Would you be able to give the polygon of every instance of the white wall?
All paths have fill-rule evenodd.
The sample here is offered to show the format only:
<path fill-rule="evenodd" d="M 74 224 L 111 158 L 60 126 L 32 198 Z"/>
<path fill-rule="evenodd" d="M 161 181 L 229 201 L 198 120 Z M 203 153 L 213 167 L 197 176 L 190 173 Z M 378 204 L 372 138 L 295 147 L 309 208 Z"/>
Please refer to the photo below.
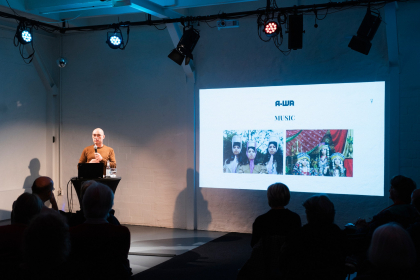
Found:
<path fill-rule="evenodd" d="M 0 151 L 1 156 L 0 167 L 2 175 L 2 182 L 0 186 L 0 220 L 9 219 L 12 203 L 26 189 L 30 188 L 34 179 L 41 175 L 52 176 L 52 160 L 51 155 L 52 139 L 49 133 L 47 102 L 51 102 L 52 97 L 47 92 L 33 63 L 28 65 L 23 62 L 18 49 L 13 44 L 15 29 L 8 28 L 9 23 L 4 21 L 0 28 L 0 62 L 2 66 L 0 70 Z M 56 38 L 40 34 L 35 34 L 34 38 L 36 51 L 50 73 L 57 79 L 58 75 L 54 71 L 54 57 L 58 55 Z"/>
<path fill-rule="evenodd" d="M 398 31 L 400 75 L 400 88 L 399 93 L 400 99 L 400 123 L 399 130 L 394 133 L 399 133 L 400 143 L 398 149 L 400 157 L 400 172 L 412 178 L 416 181 L 418 189 L 420 187 L 420 166 L 419 162 L 420 156 L 420 116 L 418 113 L 420 106 L 420 83 L 418 78 L 420 67 L 420 53 L 417 51 L 420 47 L 420 35 L 415 31 L 414 26 L 420 24 L 420 18 L 416 15 L 420 8 L 420 3 L 399 3 L 399 9 L 397 13 Z"/>
<path fill-rule="evenodd" d="M 167 30 L 159 31 L 152 27 L 131 28 L 130 40 L 126 50 L 112 50 L 105 43 L 107 31 L 69 35 L 63 37 L 64 47 L 64 54 L 68 59 L 68 65 L 62 72 L 63 99 L 62 112 L 63 119 L 62 130 L 62 186 L 71 178 L 78 175 L 76 167 L 83 148 L 92 144 L 91 132 L 95 127 L 102 127 L 106 133 L 105 144 L 113 148 L 116 154 L 118 176 L 123 177 L 115 195 L 115 205 L 116 215 L 121 222 L 166 227 L 186 227 L 186 207 L 187 169 L 192 168 L 193 156 L 187 157 L 193 142 L 193 92 L 188 93 L 185 75 L 181 68 L 167 57 L 173 47 Z M 79 207 L 75 198 L 75 210 Z"/>

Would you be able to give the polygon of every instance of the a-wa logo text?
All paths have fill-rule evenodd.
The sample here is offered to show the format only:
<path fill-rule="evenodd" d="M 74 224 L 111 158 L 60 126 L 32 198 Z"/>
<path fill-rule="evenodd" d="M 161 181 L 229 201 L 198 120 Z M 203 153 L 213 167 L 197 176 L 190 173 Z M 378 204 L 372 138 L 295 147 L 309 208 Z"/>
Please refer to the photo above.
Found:
<path fill-rule="evenodd" d="M 282 101 L 277 101 L 275 102 L 275 106 L 294 106 L 294 101 L 292 100 L 284 100 Z"/>

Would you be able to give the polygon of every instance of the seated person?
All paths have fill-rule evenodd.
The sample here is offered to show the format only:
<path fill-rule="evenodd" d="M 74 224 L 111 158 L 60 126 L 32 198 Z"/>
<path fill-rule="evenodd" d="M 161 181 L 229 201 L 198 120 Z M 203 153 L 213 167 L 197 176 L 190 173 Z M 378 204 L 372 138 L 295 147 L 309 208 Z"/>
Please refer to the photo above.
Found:
<path fill-rule="evenodd" d="M 81 204 L 81 209 L 75 213 L 68 216 L 68 223 L 70 227 L 76 226 L 85 222 L 86 220 L 83 209 Z M 79 202 L 83 201 L 83 197 L 88 187 L 93 185 L 97 183 L 96 181 L 90 180 L 89 181 L 85 181 L 81 186 L 80 193 L 80 197 Z M 107 218 L 107 220 L 110 224 L 119 225 L 120 225 L 119 221 L 118 220 L 114 215 L 115 211 L 111 209 Z"/>
<path fill-rule="evenodd" d="M 107 217 L 113 205 L 114 196 L 112 190 L 107 186 L 98 182 L 88 187 L 83 197 L 82 203 L 85 216 L 86 222 L 77 226 L 70 228 L 72 249 L 70 257 L 70 267 L 74 268 L 74 277 L 78 277 L 78 279 L 128 279 L 132 274 L 128 258 L 128 254 L 130 247 L 130 233 L 127 227 L 108 224 Z"/>
<path fill-rule="evenodd" d="M 257 217 L 253 225 L 251 244 L 251 248 L 263 237 L 273 235 L 287 236 L 288 235 L 301 227 L 301 220 L 299 215 L 285 208 L 285 206 L 290 202 L 290 193 L 288 187 L 284 184 L 280 183 L 276 183 L 268 186 L 267 193 L 268 203 L 271 209 L 266 213 Z"/>
<path fill-rule="evenodd" d="M 41 211 L 41 213 L 58 211 L 58 208 L 55 197 L 53 192 L 54 188 L 54 184 L 51 178 L 45 176 L 41 176 L 35 180 L 32 186 L 32 193 L 36 195 L 41 199 L 43 203 L 50 201 L 52 208 L 48 208 L 47 206 L 44 206 Z"/>
<path fill-rule="evenodd" d="M 417 260 L 416 267 L 418 275 L 420 275 L 420 215 L 419 217 L 414 223 L 409 226 L 407 230 L 409 233 L 411 237 L 415 247 L 417 254 Z M 417 189 L 413 191 L 412 195 L 412 199 L 411 203 L 418 213 L 420 214 L 420 189 Z"/>
<path fill-rule="evenodd" d="M 308 223 L 291 235 L 286 241 L 282 248 L 281 263 L 284 279 L 300 279 L 304 280 L 311 279 L 318 279 L 329 280 L 344 279 L 346 275 L 344 268 L 346 253 L 346 238 L 345 234 L 334 222 L 335 211 L 334 206 L 327 196 L 323 195 L 316 195 L 306 200 L 303 204 L 306 210 L 306 214 Z"/>
<path fill-rule="evenodd" d="M 19 270 L 19 266 L 22 260 L 21 255 L 22 240 L 24 232 L 33 217 L 39 214 L 43 205 L 42 201 L 35 195 L 23 192 L 13 204 L 12 209 L 11 225 L 1 226 L 0 229 L 0 267 L 1 279 L 16 279 Z"/>
<path fill-rule="evenodd" d="M 389 190 L 389 198 L 393 201 L 392 205 L 386 208 L 372 218 L 372 220 L 368 223 L 363 219 L 359 219 L 355 224 L 359 233 L 367 233 L 369 238 L 371 236 L 376 228 L 384 224 L 391 222 L 398 222 L 403 228 L 407 228 L 411 224 L 420 216 L 412 205 L 410 205 L 412 192 L 416 189 L 416 183 L 411 179 L 401 175 L 397 175 L 391 179 L 391 186 Z"/>
<path fill-rule="evenodd" d="M 402 227 L 395 223 L 389 223 L 379 227 L 374 231 L 368 253 L 368 258 L 371 264 L 371 269 L 363 274 L 359 272 L 355 280 L 392 280 L 396 279 L 413 280 L 418 278 L 414 277 L 413 270 L 416 258 L 416 254 L 413 243 L 408 233 Z"/>
<path fill-rule="evenodd" d="M 57 212 L 47 212 L 39 215 L 32 220 L 24 234 L 23 241 L 23 262 L 21 272 L 22 279 L 48 280 L 61 279 L 68 279 L 68 274 L 66 262 L 70 252 L 70 247 L 69 228 L 64 218 Z"/>
<path fill-rule="evenodd" d="M 301 221 L 299 215 L 285 208 L 290 200 L 290 193 L 288 187 L 281 183 L 276 183 L 268 186 L 267 193 L 268 203 L 271 209 L 266 213 L 257 217 L 253 225 L 251 244 L 253 250 L 250 258 L 238 273 L 237 279 L 243 280 L 252 279 L 275 279 L 281 276 L 279 265 L 280 259 L 280 251 L 286 237 L 301 227 Z"/>

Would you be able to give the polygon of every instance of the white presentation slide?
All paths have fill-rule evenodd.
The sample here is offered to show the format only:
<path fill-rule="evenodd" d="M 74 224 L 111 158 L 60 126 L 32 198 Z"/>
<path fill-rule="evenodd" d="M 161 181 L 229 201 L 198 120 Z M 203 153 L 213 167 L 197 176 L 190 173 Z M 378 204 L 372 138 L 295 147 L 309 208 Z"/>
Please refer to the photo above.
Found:
<path fill-rule="evenodd" d="M 375 82 L 242 88 L 210 89 L 201 89 L 199 93 L 199 187 L 211 188 L 266 190 L 269 185 L 278 182 L 286 184 L 291 191 L 298 192 L 384 196 L 385 82 Z"/>

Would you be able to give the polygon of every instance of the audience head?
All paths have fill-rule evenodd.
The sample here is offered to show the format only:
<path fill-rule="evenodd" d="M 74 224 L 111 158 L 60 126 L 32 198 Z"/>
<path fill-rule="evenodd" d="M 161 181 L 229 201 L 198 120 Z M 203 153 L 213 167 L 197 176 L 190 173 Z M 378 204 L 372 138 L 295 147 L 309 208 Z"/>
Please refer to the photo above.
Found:
<path fill-rule="evenodd" d="M 397 224 L 395 223 L 388 223 L 377 228 L 373 234 L 370 247 L 368 251 L 368 257 L 371 263 L 377 268 L 388 271 L 404 270 L 414 266 L 416 259 L 416 254 L 414 245 L 410 236 L 407 231 Z"/>
<path fill-rule="evenodd" d="M 92 219 L 106 219 L 113 205 L 114 196 L 112 191 L 109 187 L 105 185 L 100 183 L 90 185 L 87 189 L 83 197 L 82 203 L 85 216 L 87 220 Z"/>
<path fill-rule="evenodd" d="M 32 186 L 32 193 L 35 194 L 44 202 L 50 199 L 51 193 L 54 189 L 54 184 L 51 178 L 44 176 L 37 178 L 34 182 Z"/>
<path fill-rule="evenodd" d="M 48 273 L 49 269 L 65 262 L 70 252 L 70 244 L 69 229 L 63 217 L 57 213 L 44 213 L 35 217 L 31 222 L 25 232 L 23 239 L 24 262 L 26 268 L 37 273 Z"/>
<path fill-rule="evenodd" d="M 416 189 L 412 192 L 411 199 L 411 203 L 416 209 L 420 214 L 420 189 Z"/>
<path fill-rule="evenodd" d="M 289 203 L 290 199 L 290 194 L 289 189 L 285 184 L 281 183 L 277 183 L 270 185 L 267 190 L 267 193 L 268 203 L 271 208 L 277 208 L 286 206 Z"/>
<path fill-rule="evenodd" d="M 396 175 L 398 176 L 394 176 L 391 180 L 391 186 L 389 191 L 390 193 L 390 197 L 394 202 L 396 201 L 400 201 L 404 203 L 409 204 L 411 200 L 411 196 L 412 192 L 416 189 L 416 185 L 414 181 L 411 179 L 407 177 L 400 175 Z"/>
<path fill-rule="evenodd" d="M 308 222 L 310 224 L 322 224 L 322 225 L 334 223 L 335 211 L 334 205 L 326 195 L 315 195 L 306 200 L 303 204 L 305 208 Z"/>
<path fill-rule="evenodd" d="M 14 224 L 18 223 L 23 224 L 29 224 L 33 217 L 40 213 L 41 209 L 42 209 L 43 205 L 42 201 L 36 195 L 27 193 L 23 193 L 23 194 L 19 196 L 17 200 L 13 204 L 13 210 L 11 219 L 11 223 Z"/>
<path fill-rule="evenodd" d="M 97 182 L 93 180 L 90 180 L 83 182 L 80 189 L 80 200 L 82 203 L 84 195 L 88 187 L 93 185 L 97 184 Z"/>

